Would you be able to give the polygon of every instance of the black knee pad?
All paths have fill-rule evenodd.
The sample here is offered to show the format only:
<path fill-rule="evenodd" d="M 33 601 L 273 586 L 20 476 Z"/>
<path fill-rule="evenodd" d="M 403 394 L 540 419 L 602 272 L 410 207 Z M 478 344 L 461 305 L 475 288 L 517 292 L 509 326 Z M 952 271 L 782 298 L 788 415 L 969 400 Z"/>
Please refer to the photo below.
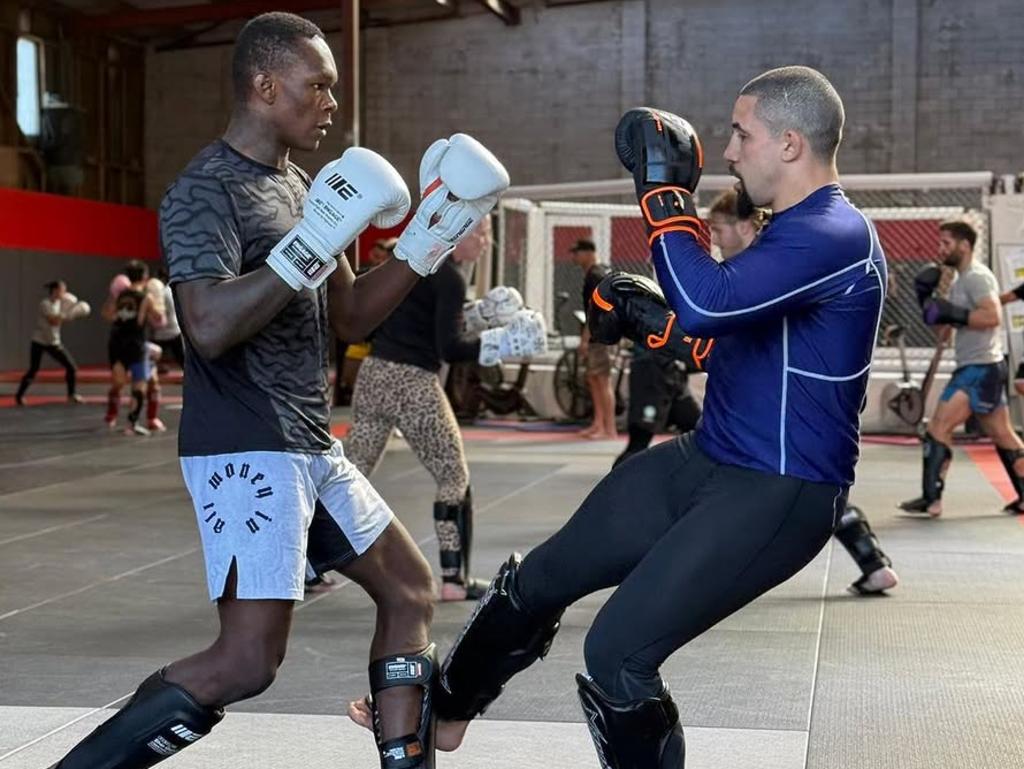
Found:
<path fill-rule="evenodd" d="M 371 693 L 370 701 L 373 718 L 373 728 L 380 755 L 381 769 L 434 769 L 434 737 L 436 721 L 434 716 L 433 699 L 437 670 L 436 649 L 433 643 L 417 654 L 393 655 L 373 661 L 368 669 Z M 420 715 L 416 732 L 386 741 L 382 740 L 380 717 L 375 695 L 384 690 L 403 686 L 419 686 L 422 691 Z"/>
<path fill-rule="evenodd" d="M 613 701 L 588 676 L 576 675 L 581 704 L 603 769 L 683 769 L 685 758 L 685 741 L 676 706 L 666 686 L 657 697 L 628 701 Z"/>
<path fill-rule="evenodd" d="M 184 689 L 163 679 L 163 671 L 159 671 L 144 681 L 124 707 L 110 719 L 99 726 L 51 769 L 147 769 L 204 737 L 224 716 L 224 709 L 202 706 Z"/>
<path fill-rule="evenodd" d="M 434 698 L 437 717 L 447 720 L 469 720 L 482 713 L 501 692 L 510 678 L 546 655 L 559 628 L 562 609 L 548 616 L 536 616 L 526 608 L 516 592 L 516 580 L 521 561 L 519 554 L 513 554 L 498 572 L 453 645 L 441 668 L 439 684 Z"/>
<path fill-rule="evenodd" d="M 880 568 L 891 566 L 891 561 L 881 549 L 880 544 L 862 511 L 854 505 L 847 504 L 845 512 L 841 517 L 835 533 L 836 537 L 854 559 L 864 574 L 868 574 Z"/>

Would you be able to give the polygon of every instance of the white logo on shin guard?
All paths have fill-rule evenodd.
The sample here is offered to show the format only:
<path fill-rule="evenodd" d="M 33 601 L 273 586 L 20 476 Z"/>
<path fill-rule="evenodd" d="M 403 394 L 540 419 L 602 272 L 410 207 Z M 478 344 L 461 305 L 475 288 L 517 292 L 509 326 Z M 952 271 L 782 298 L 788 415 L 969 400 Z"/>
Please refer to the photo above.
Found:
<path fill-rule="evenodd" d="M 160 736 L 147 743 L 148 747 L 161 756 L 170 756 L 176 753 L 179 748 L 164 737 Z"/>
<path fill-rule="evenodd" d="M 203 735 L 192 731 L 183 725 L 179 724 L 171 727 L 171 731 L 176 735 L 187 742 L 191 743 L 201 738 Z"/>
<path fill-rule="evenodd" d="M 585 713 L 587 720 L 587 724 L 593 740 L 601 767 L 604 769 L 610 769 L 610 765 L 606 756 L 605 749 L 607 742 L 598 722 L 600 715 L 597 710 L 589 710 L 584 706 Z"/>

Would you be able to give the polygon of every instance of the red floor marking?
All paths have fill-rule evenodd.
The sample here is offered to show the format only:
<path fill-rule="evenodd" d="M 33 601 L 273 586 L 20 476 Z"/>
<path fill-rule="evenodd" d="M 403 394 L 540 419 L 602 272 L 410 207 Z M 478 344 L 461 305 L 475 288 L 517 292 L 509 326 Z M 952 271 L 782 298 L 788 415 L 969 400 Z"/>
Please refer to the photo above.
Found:
<path fill-rule="evenodd" d="M 961 447 L 991 484 L 1007 502 L 1015 500 L 1017 495 L 993 445 L 965 445 Z"/>
<path fill-rule="evenodd" d="M 77 372 L 77 382 L 85 384 L 108 383 L 110 379 L 110 367 L 94 366 L 80 366 Z M 65 373 L 63 368 L 57 369 L 49 368 L 39 370 L 34 381 L 46 383 L 62 383 L 65 379 Z M 0 383 L 19 383 L 24 373 L 24 369 L 15 371 L 0 371 Z M 168 384 L 180 384 L 182 380 L 182 372 L 177 369 L 173 369 L 168 372 L 160 375 L 161 382 Z"/>
<path fill-rule="evenodd" d="M 43 396 L 35 396 L 30 394 L 25 397 L 25 408 L 36 406 L 59 404 L 67 404 L 66 396 L 51 395 Z M 108 398 L 104 395 L 93 396 L 87 395 L 83 397 L 83 405 L 106 405 Z M 0 408 L 15 408 L 13 395 L 0 395 Z M 179 396 L 161 396 L 161 405 L 181 404 L 183 399 Z M 122 396 L 122 404 L 128 404 L 129 400 L 127 396 Z"/>
<path fill-rule="evenodd" d="M 580 438 L 576 431 L 568 432 L 563 429 L 546 431 L 532 430 L 502 429 L 487 429 L 471 427 L 461 429 L 463 440 L 467 442 L 483 442 L 487 441 L 500 443 L 523 442 L 554 443 L 567 443 L 571 442 L 590 443 L 586 439 Z M 331 431 L 333 435 L 340 438 L 345 436 L 351 428 L 351 424 L 347 422 L 339 422 L 332 425 Z M 673 436 L 668 435 L 656 437 L 652 443 L 658 443 Z M 619 438 L 625 440 L 624 435 Z"/>
<path fill-rule="evenodd" d="M 915 436 L 905 435 L 861 435 L 861 442 L 866 444 L 885 445 L 913 446 L 920 444 L 920 439 Z"/>

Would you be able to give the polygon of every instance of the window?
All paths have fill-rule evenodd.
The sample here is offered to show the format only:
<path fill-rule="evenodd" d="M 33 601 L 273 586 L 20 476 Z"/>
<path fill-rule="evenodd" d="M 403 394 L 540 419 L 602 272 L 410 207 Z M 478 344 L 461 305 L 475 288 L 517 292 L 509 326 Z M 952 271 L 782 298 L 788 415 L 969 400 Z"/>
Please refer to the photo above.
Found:
<path fill-rule="evenodd" d="M 16 48 L 17 76 L 17 121 L 22 133 L 29 137 L 38 137 L 41 129 L 41 119 L 40 96 L 41 91 L 40 44 L 37 39 L 26 37 L 19 37 Z"/>

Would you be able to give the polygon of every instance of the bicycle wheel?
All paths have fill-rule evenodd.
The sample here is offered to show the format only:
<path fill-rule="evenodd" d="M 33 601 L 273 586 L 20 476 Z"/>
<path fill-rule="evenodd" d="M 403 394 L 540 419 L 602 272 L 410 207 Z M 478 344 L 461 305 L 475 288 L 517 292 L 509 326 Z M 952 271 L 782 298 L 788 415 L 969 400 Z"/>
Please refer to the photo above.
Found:
<path fill-rule="evenodd" d="M 562 411 L 568 418 L 579 421 L 592 417 L 593 408 L 591 398 L 583 376 L 576 350 L 565 350 L 560 356 L 556 363 L 553 380 L 554 393 L 556 402 Z"/>

